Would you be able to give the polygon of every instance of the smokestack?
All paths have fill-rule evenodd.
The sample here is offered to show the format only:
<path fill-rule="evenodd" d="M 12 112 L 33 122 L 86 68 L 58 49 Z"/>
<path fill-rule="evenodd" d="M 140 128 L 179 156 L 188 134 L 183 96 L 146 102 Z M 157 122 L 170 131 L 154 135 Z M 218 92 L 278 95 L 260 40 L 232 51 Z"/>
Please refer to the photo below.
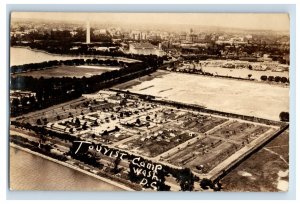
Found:
<path fill-rule="evenodd" d="M 90 23 L 88 20 L 87 24 L 86 35 L 86 43 L 89 44 L 90 42 Z"/>

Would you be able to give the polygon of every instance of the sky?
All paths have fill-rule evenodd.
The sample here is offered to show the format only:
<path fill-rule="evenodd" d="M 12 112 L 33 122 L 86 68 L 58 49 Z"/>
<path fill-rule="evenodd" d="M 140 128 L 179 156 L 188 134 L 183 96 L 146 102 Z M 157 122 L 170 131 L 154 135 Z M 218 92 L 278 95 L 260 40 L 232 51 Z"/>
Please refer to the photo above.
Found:
<path fill-rule="evenodd" d="M 110 23 L 137 24 L 169 24 L 174 25 L 179 24 L 184 24 L 206 26 L 218 26 L 234 28 L 268 30 L 285 31 L 289 31 L 289 18 L 288 14 L 280 13 L 208 13 L 78 13 L 56 12 L 12 12 L 12 20 L 15 18 L 31 18 L 47 20 L 55 20 L 78 21 L 87 21 L 103 23 L 107 22 Z"/>

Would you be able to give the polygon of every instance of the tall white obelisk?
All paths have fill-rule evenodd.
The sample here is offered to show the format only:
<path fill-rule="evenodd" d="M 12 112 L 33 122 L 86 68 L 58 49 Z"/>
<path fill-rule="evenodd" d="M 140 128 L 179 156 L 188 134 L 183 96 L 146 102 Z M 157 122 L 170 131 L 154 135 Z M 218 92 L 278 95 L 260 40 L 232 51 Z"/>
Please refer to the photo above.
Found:
<path fill-rule="evenodd" d="M 86 43 L 89 44 L 90 42 L 90 23 L 91 22 L 87 21 L 86 35 Z"/>

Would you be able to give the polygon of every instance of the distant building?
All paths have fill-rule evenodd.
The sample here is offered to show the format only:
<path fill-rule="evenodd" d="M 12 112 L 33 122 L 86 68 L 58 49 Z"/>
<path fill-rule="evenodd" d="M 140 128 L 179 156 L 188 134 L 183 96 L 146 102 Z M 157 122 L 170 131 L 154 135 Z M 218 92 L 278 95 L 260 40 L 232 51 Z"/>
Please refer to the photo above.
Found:
<path fill-rule="evenodd" d="M 180 34 L 179 39 L 180 40 L 186 40 L 187 36 L 187 34 L 183 32 L 183 33 Z"/>
<path fill-rule="evenodd" d="M 151 44 L 152 43 L 132 43 L 130 44 L 129 45 L 129 50 L 128 52 L 133 54 L 150 55 L 154 55 L 161 56 L 166 54 L 161 49 L 161 47 L 160 46 L 156 46 Z"/>
<path fill-rule="evenodd" d="M 21 100 L 24 97 L 35 97 L 36 95 L 36 93 L 28 91 L 14 90 L 10 90 L 10 103 L 13 99 L 17 99 Z"/>
<path fill-rule="evenodd" d="M 148 38 L 148 36 L 146 32 L 143 32 L 136 30 L 132 31 L 131 30 L 130 37 L 133 41 L 134 40 L 147 40 Z"/>
<path fill-rule="evenodd" d="M 187 39 L 188 41 L 193 43 L 198 41 L 198 36 L 195 34 L 189 34 L 187 37 Z"/>
<path fill-rule="evenodd" d="M 93 31 L 93 34 L 96 35 L 106 35 L 107 34 L 107 30 L 105 29 L 101 29 Z"/>

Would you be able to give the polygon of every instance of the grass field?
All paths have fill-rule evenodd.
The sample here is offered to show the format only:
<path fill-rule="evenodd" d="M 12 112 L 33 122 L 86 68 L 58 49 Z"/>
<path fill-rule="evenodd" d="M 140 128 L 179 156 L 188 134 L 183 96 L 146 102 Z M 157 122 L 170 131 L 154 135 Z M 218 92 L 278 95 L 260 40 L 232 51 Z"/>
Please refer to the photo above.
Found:
<path fill-rule="evenodd" d="M 43 70 L 34 71 L 23 73 L 19 73 L 12 76 L 31 76 L 35 78 L 44 77 L 44 78 L 59 77 L 84 77 L 82 76 L 89 77 L 94 75 L 98 75 L 105 72 L 110 71 L 117 69 L 119 68 L 117 67 L 103 66 L 83 66 L 85 67 L 79 66 L 68 66 L 65 65 L 57 67 Z"/>

